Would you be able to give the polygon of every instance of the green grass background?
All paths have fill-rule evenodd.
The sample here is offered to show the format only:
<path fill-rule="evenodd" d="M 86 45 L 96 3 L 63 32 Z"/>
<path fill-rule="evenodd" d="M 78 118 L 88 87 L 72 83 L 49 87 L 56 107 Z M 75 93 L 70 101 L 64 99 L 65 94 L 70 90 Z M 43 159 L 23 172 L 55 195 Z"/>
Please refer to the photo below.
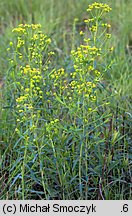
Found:
<path fill-rule="evenodd" d="M 87 16 L 86 7 L 94 1 L 90 0 L 9 0 L 0 0 L 0 74 L 1 86 L 4 85 L 6 72 L 9 67 L 8 63 L 7 50 L 10 40 L 12 40 L 12 28 L 21 23 L 41 23 L 44 32 L 52 38 L 54 48 L 57 53 L 57 57 L 54 62 L 55 67 L 62 66 L 67 67 L 67 64 L 71 49 L 78 44 L 77 34 L 83 27 L 83 21 Z M 111 102 L 112 110 L 116 109 L 117 102 L 120 110 L 126 114 L 126 122 L 127 128 L 125 133 L 130 133 L 131 122 L 132 118 L 131 110 L 132 88 L 132 15 L 131 11 L 132 5 L 132 0 L 110 0 L 105 1 L 97 1 L 107 3 L 112 7 L 112 11 L 109 16 L 108 19 L 112 27 L 112 36 L 113 40 L 112 43 L 115 48 L 113 56 L 107 58 L 115 58 L 115 63 L 111 70 L 111 73 L 106 75 L 106 80 L 113 89 L 118 93 Z M 0 156 L 0 168 L 1 172 L 0 181 L 0 198 L 12 199 L 13 198 L 19 199 L 21 196 L 15 194 L 15 184 L 11 190 L 9 186 L 17 175 L 17 169 L 16 174 L 14 173 L 12 178 L 8 180 L 8 185 L 2 192 L 3 182 L 3 175 L 6 179 L 6 172 L 10 170 L 14 161 L 13 154 L 8 147 L 12 134 L 12 127 L 10 124 L 10 120 L 5 117 L 2 121 L 2 128 L 1 129 L 2 133 L 6 133 L 6 139 L 1 139 Z M 129 181 L 126 194 L 124 197 L 122 192 L 125 191 L 126 184 L 122 185 L 121 181 L 126 181 L 119 177 L 125 174 L 125 172 L 122 164 L 120 164 L 118 169 L 115 172 L 119 171 L 119 173 L 115 173 L 115 179 L 112 180 L 119 184 L 111 190 L 109 194 L 109 188 L 106 188 L 106 193 L 105 195 L 106 199 L 124 199 L 122 198 L 131 199 L 131 190 L 130 181 Z M 127 168 L 130 175 L 131 171 L 131 160 L 132 156 L 130 150 L 129 151 L 129 162 Z M 79 198 L 76 194 L 75 196 L 71 194 L 64 197 L 68 199 L 74 199 Z M 79 18 L 75 31 L 73 22 L 75 18 Z M 129 135 L 129 142 L 126 144 L 130 145 L 129 150 L 132 148 L 131 135 Z M 37 198 L 43 198 L 43 194 L 35 192 L 37 193 Z M 62 198 L 61 195 L 55 195 L 51 198 Z M 4 99 L 1 95 L 1 107 L 3 107 L 3 101 Z M 123 159 L 126 156 L 124 151 Z M 8 159 L 8 169 L 6 165 Z M 3 87 L 1 87 L 1 91 L 3 91 Z M 115 189 L 115 193 L 111 191 Z M 61 194 L 61 188 L 59 193 Z M 93 198 L 97 197 L 93 195 Z"/>

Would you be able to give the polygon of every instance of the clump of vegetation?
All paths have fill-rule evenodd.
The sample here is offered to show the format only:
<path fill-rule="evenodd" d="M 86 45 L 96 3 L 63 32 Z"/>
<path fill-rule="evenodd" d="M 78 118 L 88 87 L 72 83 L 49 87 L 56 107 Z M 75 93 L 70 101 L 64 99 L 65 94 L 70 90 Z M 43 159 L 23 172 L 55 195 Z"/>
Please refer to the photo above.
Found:
<path fill-rule="evenodd" d="M 89 18 L 84 20 L 86 27 L 85 31 L 80 31 L 81 43 L 78 47 L 71 51 L 70 59 L 72 63 L 71 70 L 68 70 L 60 66 L 55 68 L 53 63 L 55 54 L 51 48 L 51 39 L 42 32 L 40 24 L 21 24 L 12 31 L 14 35 L 14 40 L 10 42 L 8 49 L 10 66 L 6 76 L 5 92 L 6 104 L 2 111 L 4 132 L 3 139 L 8 145 L 6 150 L 2 149 L 3 154 L 1 162 L 3 168 L 1 170 L 1 178 L 2 184 L 1 199 L 90 199 L 130 199 L 131 193 L 130 183 L 131 179 L 130 168 L 130 160 L 129 156 L 130 148 L 129 142 L 130 134 L 129 128 L 126 128 L 124 124 L 125 115 L 123 111 L 119 110 L 118 103 L 113 108 L 112 100 L 116 100 L 116 93 L 114 89 L 110 88 L 105 79 L 106 73 L 110 73 L 113 63 L 112 58 L 108 58 L 114 50 L 111 44 L 110 23 L 106 22 L 107 15 L 112 9 L 106 4 L 96 2 L 88 6 Z M 7 118 L 10 118 L 10 127 L 4 125 Z"/>

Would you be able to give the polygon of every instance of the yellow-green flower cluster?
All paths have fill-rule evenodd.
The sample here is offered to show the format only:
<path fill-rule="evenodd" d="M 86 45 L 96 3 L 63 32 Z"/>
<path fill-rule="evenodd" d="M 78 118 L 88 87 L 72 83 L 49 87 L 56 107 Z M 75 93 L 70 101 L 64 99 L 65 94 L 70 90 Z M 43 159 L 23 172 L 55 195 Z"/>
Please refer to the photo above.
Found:
<path fill-rule="evenodd" d="M 99 78 L 101 74 L 99 70 L 96 67 L 95 69 L 94 62 L 99 59 L 98 58 L 101 54 L 101 48 L 97 48 L 96 46 L 84 45 L 79 46 L 76 51 L 72 50 L 72 54 L 74 65 L 74 72 L 70 74 L 73 80 L 70 85 L 71 85 L 71 88 L 75 90 L 79 95 L 82 94 L 86 97 L 90 97 L 92 94 L 95 95 L 95 90 L 97 85 L 98 79 Z M 91 80 L 93 81 L 90 81 Z M 94 98 L 95 100 L 95 97 Z"/>
<path fill-rule="evenodd" d="M 21 82 L 22 85 L 21 90 L 19 93 L 19 95 L 16 99 L 16 104 L 17 112 L 21 114 L 17 120 L 18 122 L 21 121 L 26 121 L 27 117 L 29 120 L 30 116 L 32 119 L 36 117 L 36 113 L 34 111 L 35 106 L 37 101 L 42 99 L 43 95 L 43 92 L 41 87 L 42 85 L 42 76 L 40 70 L 35 68 L 31 68 L 29 64 L 24 67 L 21 66 L 20 71 L 22 81 Z M 32 116 L 31 114 L 32 112 Z"/>
<path fill-rule="evenodd" d="M 52 120 L 48 123 L 46 123 L 46 131 L 49 132 L 53 132 L 54 134 L 58 133 L 58 127 L 57 126 L 59 122 L 59 119 L 55 119 L 53 120 Z"/>
<path fill-rule="evenodd" d="M 25 66 L 27 67 L 21 67 L 21 72 L 22 78 L 23 76 L 25 80 L 25 84 L 27 84 L 26 88 L 27 87 L 26 89 L 25 87 L 25 92 L 29 92 L 33 98 L 34 96 L 37 97 L 42 98 L 42 92 L 40 88 L 40 84 L 42 83 L 42 75 L 40 70 L 36 68 L 32 68 L 28 65 Z"/>
<path fill-rule="evenodd" d="M 74 67 L 76 70 L 76 72 L 79 72 L 78 69 L 80 70 L 79 68 L 81 67 L 79 66 L 83 67 L 80 65 L 85 65 L 86 63 L 86 62 L 90 64 L 91 62 L 93 65 L 93 62 L 96 58 L 97 60 L 97 57 L 101 55 L 101 48 L 99 48 L 95 46 L 85 45 L 81 45 L 80 48 L 79 46 L 75 52 L 73 49 L 71 53 L 74 59 Z M 73 75 L 74 77 L 74 74 Z"/>
<path fill-rule="evenodd" d="M 93 82 L 88 81 L 84 82 L 82 80 L 82 82 L 78 80 L 74 80 L 69 84 L 71 87 L 72 91 L 76 92 L 78 95 L 82 95 L 87 98 L 88 97 L 93 93 L 93 89 L 96 88 L 96 84 Z M 95 97 L 94 98 L 95 100 Z"/>
<path fill-rule="evenodd" d="M 21 34 L 26 34 L 26 29 L 19 26 L 19 27 L 13 29 L 12 32 L 15 32 Z"/>
<path fill-rule="evenodd" d="M 65 73 L 64 69 L 62 68 L 58 69 L 60 70 L 55 71 L 51 74 L 51 78 L 55 78 L 56 81 L 62 77 Z"/>
<path fill-rule="evenodd" d="M 76 50 L 72 50 L 71 54 L 72 54 L 73 61 L 74 67 L 74 72 L 71 73 L 71 78 L 72 80 L 70 84 L 71 90 L 84 97 L 88 98 L 93 101 L 96 100 L 96 91 L 97 87 L 102 75 L 100 71 L 101 71 L 101 65 L 103 61 L 103 57 L 109 50 L 110 49 L 105 50 L 105 46 L 101 46 L 107 41 L 105 40 L 111 38 L 111 34 L 108 33 L 107 29 L 111 27 L 111 25 L 106 23 L 102 23 L 102 18 L 106 13 L 104 12 L 108 12 L 112 10 L 111 9 L 107 4 L 99 3 L 96 2 L 91 5 L 90 4 L 87 11 L 92 11 L 91 16 L 93 16 L 88 19 L 83 20 L 88 26 L 89 29 L 91 33 L 90 37 L 88 38 L 84 36 L 84 43 L 77 48 Z M 81 31 L 79 35 L 85 35 L 85 33 Z M 102 27 L 104 28 L 106 29 L 102 29 Z"/>
<path fill-rule="evenodd" d="M 89 11 L 91 12 L 90 15 L 91 17 L 89 19 L 85 19 L 84 22 L 87 24 L 91 34 L 91 41 L 93 41 L 93 45 L 96 45 L 97 39 L 99 44 L 103 43 L 103 40 L 108 39 L 112 36 L 109 34 L 108 33 L 109 29 L 111 26 L 111 25 L 107 23 L 103 23 L 103 19 L 106 14 L 106 12 L 110 12 L 112 9 L 106 4 L 94 2 L 93 4 L 89 5 L 88 10 L 87 8 L 88 13 Z M 103 29 L 101 28 L 102 26 L 103 28 Z"/>
<path fill-rule="evenodd" d="M 13 51 L 14 55 L 12 55 L 11 63 L 16 65 L 16 78 L 18 81 L 19 85 L 16 97 L 16 105 L 17 111 L 20 115 L 17 121 L 25 121 L 31 117 L 32 119 L 35 118 L 36 114 L 36 107 L 39 102 L 43 100 L 43 96 L 44 80 L 45 78 L 41 75 L 48 69 L 50 62 L 50 60 L 51 56 L 55 53 L 51 52 L 48 52 L 48 46 L 51 42 L 51 39 L 46 36 L 46 35 L 42 33 L 40 24 L 20 24 L 20 25 L 12 30 L 13 34 L 14 32 L 16 36 L 16 42 L 10 42 L 10 47 Z M 45 55 L 44 53 L 45 50 Z"/>
<path fill-rule="evenodd" d="M 15 28 L 11 31 L 14 32 L 22 34 L 27 34 L 27 29 L 31 28 L 31 29 L 35 30 L 41 28 L 41 24 L 19 24 L 18 27 Z"/>
<path fill-rule="evenodd" d="M 53 95 L 56 95 L 58 91 L 58 94 L 65 95 L 68 90 L 68 83 L 67 79 L 68 73 L 63 69 L 65 68 L 61 68 L 57 70 L 55 70 L 50 76 L 51 81 L 52 79 L 53 84 L 52 89 L 53 87 Z"/>
<path fill-rule="evenodd" d="M 107 23 L 102 23 L 102 27 L 112 28 L 111 27 L 111 25 Z"/>
<path fill-rule="evenodd" d="M 25 43 L 26 42 L 22 39 L 20 38 L 22 37 L 18 37 L 17 48 L 18 48 L 22 47 Z"/>
<path fill-rule="evenodd" d="M 106 4 L 94 2 L 93 4 L 89 5 L 89 6 L 87 10 L 88 11 L 92 11 L 94 9 L 102 10 L 106 12 L 110 12 L 111 11 L 111 7 L 110 7 Z"/>
<path fill-rule="evenodd" d="M 92 25 L 92 27 L 88 29 L 90 29 L 90 31 L 95 32 L 97 31 L 97 25 Z"/>
<path fill-rule="evenodd" d="M 111 38 L 111 34 L 108 34 L 107 32 L 106 36 L 107 38 Z"/>
<path fill-rule="evenodd" d="M 85 23 L 95 22 L 94 21 L 96 20 L 93 18 L 89 19 L 85 19 L 84 22 Z"/>
<path fill-rule="evenodd" d="M 14 55 L 16 55 L 17 56 L 13 58 L 17 60 L 17 61 L 21 60 L 22 61 L 26 61 L 27 63 L 27 56 L 28 58 L 28 62 L 30 62 L 30 64 L 34 64 L 34 65 L 38 64 L 38 66 L 42 67 L 43 61 L 43 52 L 47 50 L 48 46 L 51 42 L 51 39 L 46 36 L 48 35 L 43 34 L 40 28 L 41 28 L 41 25 L 39 24 L 21 24 L 19 25 L 11 31 L 16 34 L 16 45 L 15 47 L 15 43 L 10 42 L 10 48 L 8 48 L 9 50 L 15 48 L 15 50 L 13 50 Z M 15 63 L 12 58 L 11 59 L 11 63 Z M 50 54 L 49 56 L 47 55 L 48 59 L 51 54 Z M 46 60 L 47 62 L 47 59 Z"/>

